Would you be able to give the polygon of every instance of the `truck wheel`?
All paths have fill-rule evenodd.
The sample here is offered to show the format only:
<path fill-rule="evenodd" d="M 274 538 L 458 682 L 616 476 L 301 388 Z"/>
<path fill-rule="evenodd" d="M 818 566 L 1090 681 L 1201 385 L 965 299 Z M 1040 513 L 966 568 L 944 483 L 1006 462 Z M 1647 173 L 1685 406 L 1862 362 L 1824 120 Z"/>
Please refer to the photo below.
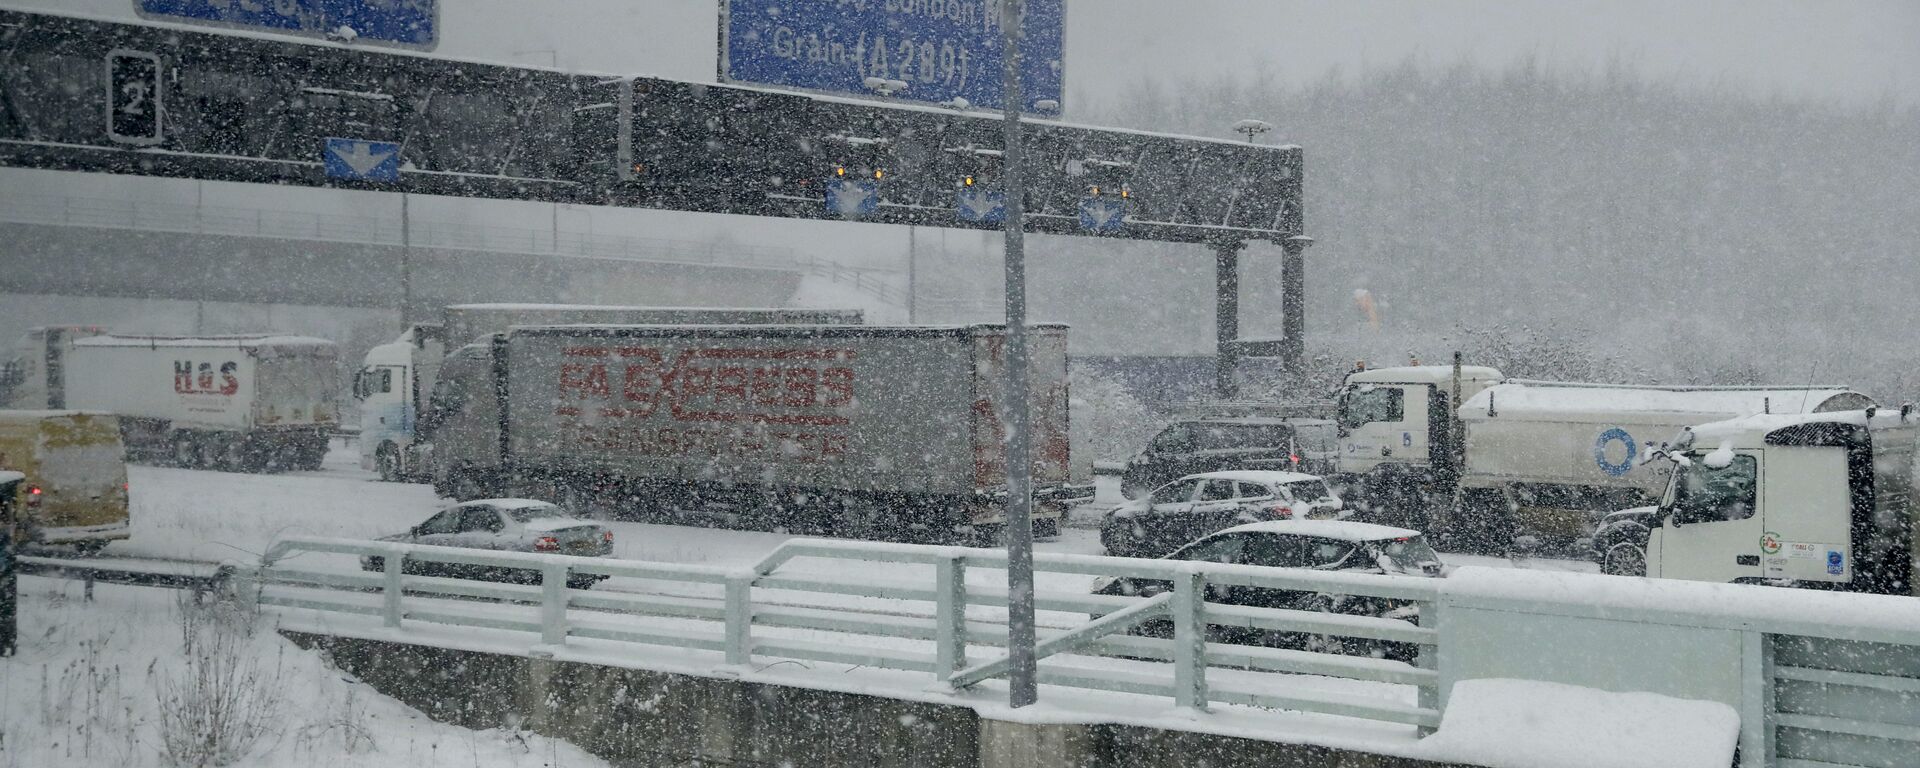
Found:
<path fill-rule="evenodd" d="M 174 465 L 183 468 L 196 468 L 202 464 L 202 458 L 198 442 L 189 434 L 183 432 L 175 434 L 172 438 L 172 456 Z"/>
<path fill-rule="evenodd" d="M 216 443 L 215 465 L 221 470 L 233 472 L 255 472 L 259 469 L 256 455 L 245 438 L 230 438 L 221 443 Z"/>
<path fill-rule="evenodd" d="M 1647 574 L 1646 555 L 1644 549 L 1633 541 L 1620 541 L 1611 545 L 1606 551 L 1602 564 L 1602 572 L 1610 575 L 1633 576 L 1643 576 Z"/>

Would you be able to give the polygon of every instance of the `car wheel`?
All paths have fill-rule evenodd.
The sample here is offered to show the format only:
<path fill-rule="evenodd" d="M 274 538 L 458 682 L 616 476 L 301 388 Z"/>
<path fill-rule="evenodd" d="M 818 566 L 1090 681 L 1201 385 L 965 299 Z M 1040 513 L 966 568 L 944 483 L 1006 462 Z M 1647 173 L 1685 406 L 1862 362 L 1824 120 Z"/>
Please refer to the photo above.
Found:
<path fill-rule="evenodd" d="M 1630 576 L 1645 576 L 1647 572 L 1646 554 L 1642 547 L 1631 541 L 1616 542 L 1608 548 L 1602 563 L 1602 572 L 1609 575 Z"/>
<path fill-rule="evenodd" d="M 567 578 L 567 588 L 577 590 L 587 590 L 600 581 L 599 576 L 589 575 L 574 575 Z"/>
<path fill-rule="evenodd" d="M 246 440 L 242 438 L 231 438 L 218 446 L 218 455 L 217 466 L 224 471 L 237 472 L 249 472 L 254 470 L 253 454 L 250 450 Z"/>
<path fill-rule="evenodd" d="M 188 433 L 182 432 L 175 434 L 172 439 L 172 452 L 173 464 L 178 467 L 187 468 L 196 468 L 200 463 L 201 457 L 199 447 L 196 440 Z"/>

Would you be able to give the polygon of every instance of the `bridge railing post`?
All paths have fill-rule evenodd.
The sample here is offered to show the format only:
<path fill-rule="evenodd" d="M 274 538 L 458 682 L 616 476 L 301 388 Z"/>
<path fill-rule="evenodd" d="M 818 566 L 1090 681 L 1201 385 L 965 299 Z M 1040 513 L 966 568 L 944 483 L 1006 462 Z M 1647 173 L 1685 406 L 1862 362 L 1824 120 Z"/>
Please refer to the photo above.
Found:
<path fill-rule="evenodd" d="M 1775 727 L 1775 670 L 1773 636 L 1761 631 L 1750 630 L 1742 633 L 1742 683 L 1740 717 L 1740 768 L 1761 768 L 1774 765 L 1776 760 Z"/>
<path fill-rule="evenodd" d="M 1420 708 L 1444 711 L 1444 700 L 1441 695 L 1441 685 L 1436 673 L 1435 681 L 1422 684 L 1418 688 L 1417 704 Z M 1441 631 L 1442 612 L 1440 600 L 1430 600 L 1420 604 L 1419 627 L 1433 630 L 1437 633 Z M 1423 644 L 1419 646 L 1415 664 L 1417 668 L 1439 672 L 1439 637 L 1436 633 L 1433 644 Z M 1423 725 L 1419 730 L 1421 736 L 1431 735 L 1435 729 Z"/>
<path fill-rule="evenodd" d="M 541 634 L 543 645 L 563 645 L 568 634 L 567 611 L 569 600 L 567 584 L 568 567 L 560 563 L 546 563 L 542 570 Z"/>
<path fill-rule="evenodd" d="M 400 629 L 403 614 L 402 605 L 403 589 L 403 567 L 407 553 L 403 550 L 396 550 L 384 558 L 383 607 L 384 625 L 389 628 Z"/>
<path fill-rule="evenodd" d="M 1195 571 L 1183 574 L 1175 580 L 1170 608 L 1174 632 L 1175 702 L 1177 706 L 1204 709 L 1208 706 L 1205 647 L 1206 639 L 1206 627 L 1204 613 L 1206 579 L 1203 573 Z"/>
<path fill-rule="evenodd" d="M 961 556 L 950 556 L 936 563 L 936 675 L 939 680 L 948 680 L 955 671 L 967 666 L 966 608 L 967 604 L 965 582 L 966 565 Z"/>
<path fill-rule="evenodd" d="M 752 622 L 751 597 L 751 588 L 756 575 L 750 572 L 729 576 L 725 586 L 725 658 L 728 665 L 744 665 L 750 662 L 752 649 L 751 626 Z"/>

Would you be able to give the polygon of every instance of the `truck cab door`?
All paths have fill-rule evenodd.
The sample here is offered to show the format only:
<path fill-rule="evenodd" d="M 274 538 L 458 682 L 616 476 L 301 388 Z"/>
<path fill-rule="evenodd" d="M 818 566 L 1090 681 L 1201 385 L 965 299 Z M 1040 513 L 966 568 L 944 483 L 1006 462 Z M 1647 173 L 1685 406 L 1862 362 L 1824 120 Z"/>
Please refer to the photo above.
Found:
<path fill-rule="evenodd" d="M 1343 394 L 1339 417 L 1341 429 L 1339 468 L 1344 472 L 1365 473 L 1383 464 L 1426 464 L 1428 443 L 1428 388 L 1422 385 L 1400 384 L 1357 385 Z"/>
<path fill-rule="evenodd" d="M 1721 583 L 1763 576 L 1762 558 L 1779 556 L 1778 541 L 1772 541 L 1759 508 L 1764 467 L 1758 454 L 1744 452 L 1733 455 L 1724 465 L 1716 467 L 1705 452 L 1688 453 L 1689 465 L 1676 467 L 1658 525 L 1650 534 L 1648 554 L 1649 576 Z"/>

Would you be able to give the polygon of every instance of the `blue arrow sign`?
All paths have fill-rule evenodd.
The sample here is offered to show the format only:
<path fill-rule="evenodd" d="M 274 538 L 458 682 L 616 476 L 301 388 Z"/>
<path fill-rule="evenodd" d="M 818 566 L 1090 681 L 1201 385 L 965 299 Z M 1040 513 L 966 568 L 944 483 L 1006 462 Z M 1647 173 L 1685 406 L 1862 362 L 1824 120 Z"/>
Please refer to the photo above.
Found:
<path fill-rule="evenodd" d="M 1081 200 L 1079 220 L 1081 228 L 1089 232 L 1100 234 L 1120 232 L 1124 227 L 1128 204 L 1123 198 L 1100 196 L 1088 196 Z"/>
<path fill-rule="evenodd" d="M 871 214 L 878 210 L 879 198 L 878 184 L 867 180 L 840 178 L 829 181 L 826 185 L 825 205 L 829 211 L 845 218 L 855 218 Z"/>
<path fill-rule="evenodd" d="M 1005 220 L 1005 192 L 989 189 L 979 186 L 960 186 L 956 193 L 956 215 L 962 221 L 985 223 L 998 223 Z"/>
<path fill-rule="evenodd" d="M 395 143 L 328 137 L 322 157 L 328 177 L 335 178 L 389 182 L 398 181 L 400 145 Z"/>

